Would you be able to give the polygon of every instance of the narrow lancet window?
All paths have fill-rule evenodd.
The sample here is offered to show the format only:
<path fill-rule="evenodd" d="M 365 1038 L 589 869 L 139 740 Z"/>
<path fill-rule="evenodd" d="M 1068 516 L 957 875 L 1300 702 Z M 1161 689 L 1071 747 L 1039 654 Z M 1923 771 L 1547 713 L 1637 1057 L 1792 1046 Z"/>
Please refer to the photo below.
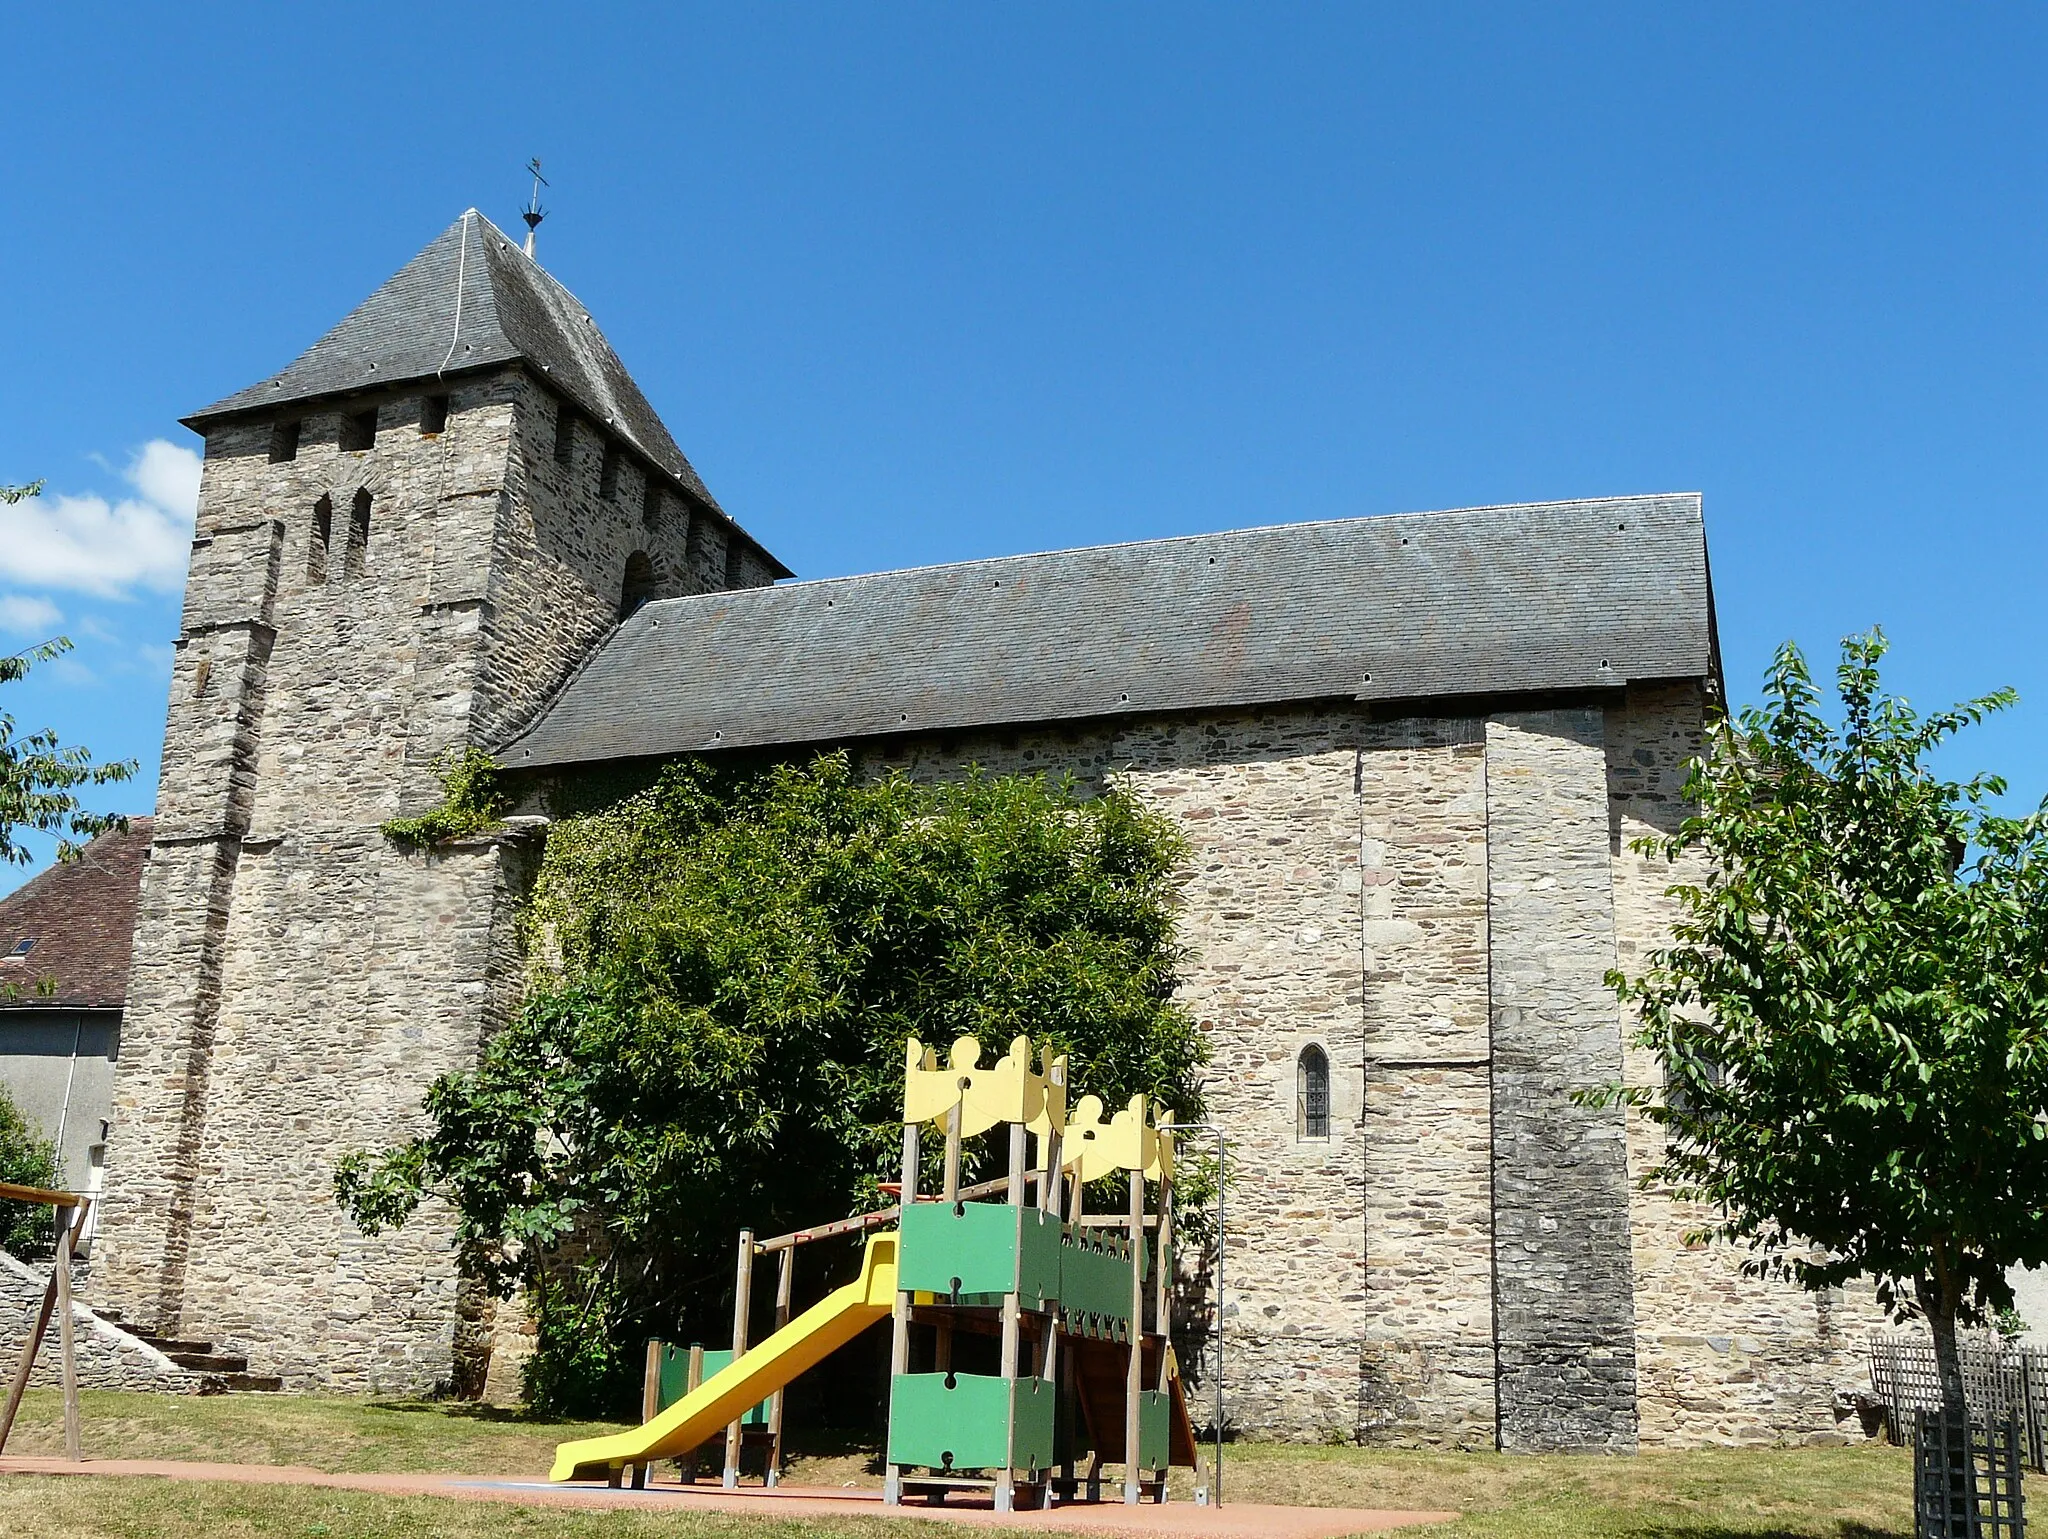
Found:
<path fill-rule="evenodd" d="M 553 457 L 557 464 L 566 466 L 570 464 L 573 454 L 575 430 L 574 414 L 565 401 L 557 404 L 557 413 Z"/>
<path fill-rule="evenodd" d="M 628 618 L 653 597 L 656 584 L 656 573 L 650 557 L 644 552 L 635 551 L 628 559 L 622 585 L 619 615 L 621 620 Z"/>
<path fill-rule="evenodd" d="M 307 573 L 309 581 L 318 582 L 326 578 L 332 530 L 332 505 L 330 497 L 322 496 L 314 506 L 310 537 Z"/>
<path fill-rule="evenodd" d="M 653 472 L 649 471 L 645 477 L 642 508 L 642 529 L 651 534 L 659 522 L 662 499 L 662 492 L 660 484 Z"/>
<path fill-rule="evenodd" d="M 1330 1080 L 1328 1055 L 1320 1045 L 1310 1044 L 1301 1051 L 1297 1066 L 1297 1137 L 1304 1140 L 1324 1140 L 1330 1137 Z"/>
<path fill-rule="evenodd" d="M 609 499 L 616 497 L 618 490 L 622 455 L 616 440 L 607 440 L 604 446 L 600 472 L 600 496 Z"/>
<path fill-rule="evenodd" d="M 365 569 L 370 532 L 372 498 L 367 489 L 359 489 L 355 495 L 352 507 L 344 567 L 346 577 L 361 576 Z"/>

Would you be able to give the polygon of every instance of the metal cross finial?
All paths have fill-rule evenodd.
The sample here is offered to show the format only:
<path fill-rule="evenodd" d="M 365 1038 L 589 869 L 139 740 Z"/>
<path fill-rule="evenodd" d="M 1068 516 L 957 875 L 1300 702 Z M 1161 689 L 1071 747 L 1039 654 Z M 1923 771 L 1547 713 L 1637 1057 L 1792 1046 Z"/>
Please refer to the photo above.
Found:
<path fill-rule="evenodd" d="M 528 206 L 522 212 L 521 216 L 528 228 L 524 247 L 526 255 L 533 258 L 535 251 L 535 231 L 546 215 L 546 211 L 539 205 L 539 192 L 541 187 L 549 185 L 541 173 L 541 160 L 537 156 L 529 161 L 527 168 L 532 175 L 534 183 Z"/>

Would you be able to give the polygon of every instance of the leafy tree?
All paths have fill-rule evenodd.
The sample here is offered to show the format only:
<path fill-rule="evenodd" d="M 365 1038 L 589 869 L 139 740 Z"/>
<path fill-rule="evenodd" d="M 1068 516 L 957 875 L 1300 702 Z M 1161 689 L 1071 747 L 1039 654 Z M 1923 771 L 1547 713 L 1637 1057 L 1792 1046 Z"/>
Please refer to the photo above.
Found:
<path fill-rule="evenodd" d="M 1830 723 L 1799 650 L 1781 647 L 1766 679 L 1766 704 L 1717 725 L 1686 789 L 1693 812 L 1671 837 L 1642 840 L 1636 848 L 1682 863 L 1674 937 L 1637 978 L 1609 977 L 1640 1015 L 1638 1041 L 1662 1062 L 1666 1093 L 1633 1095 L 1668 1141 L 1652 1176 L 1718 1214 L 1710 1232 L 1750 1249 L 1746 1272 L 1788 1275 L 1813 1290 L 1872 1278 L 1884 1306 L 1928 1321 L 1949 1410 L 1963 1410 L 1956 1328 L 1985 1323 L 2013 1304 L 2006 1269 L 2048 1261 L 2048 811 L 2009 819 L 1991 808 L 2004 783 L 1986 774 L 1959 783 L 1941 778 L 1928 761 L 1941 743 L 2016 699 L 2006 690 L 1924 718 L 1880 686 L 1881 632 L 1845 640 L 1836 678 L 1842 721 Z"/>
<path fill-rule="evenodd" d="M 59 1162 L 54 1144 L 35 1135 L 4 1088 L 0 1088 L 0 1182 L 54 1189 L 59 1183 Z M 0 1248 L 20 1257 L 38 1258 L 52 1253 L 55 1244 L 54 1210 L 39 1204 L 0 1202 Z"/>
<path fill-rule="evenodd" d="M 29 829 L 58 837 L 60 859 L 72 859 L 81 843 L 113 828 L 127 828 L 126 817 L 86 811 L 74 793 L 80 786 L 125 782 L 134 776 L 137 766 L 133 759 L 95 765 L 89 751 L 79 746 L 63 747 L 53 731 L 46 729 L 18 736 L 14 716 L 0 711 L 0 863 L 27 864 L 34 858 L 32 850 L 18 839 L 18 830 Z M 46 662 L 71 650 L 69 639 L 58 637 L 23 653 L 0 657 L 0 684 L 19 681 L 38 663 Z"/>
<path fill-rule="evenodd" d="M 722 1331 L 735 1232 L 792 1228 L 884 1204 L 876 1183 L 897 1173 L 903 1041 L 912 1034 L 937 1045 L 973 1033 L 993 1055 L 1024 1032 L 1072 1052 L 1077 1080 L 1112 1104 L 1141 1089 L 1194 1116 L 1201 1037 L 1173 996 L 1179 959 L 1172 921 L 1173 873 L 1181 848 L 1171 826 L 1116 792 L 1085 799 L 1072 784 L 978 774 L 935 788 L 894 775 L 863 783 L 840 754 L 752 774 L 724 774 L 695 761 L 672 765 L 648 791 L 552 827 L 528 916 L 533 966 L 521 1015 L 485 1045 L 476 1069 L 441 1078 L 426 1097 L 431 1131 L 394 1149 L 351 1156 L 337 1173 L 337 1197 L 367 1232 L 405 1222 L 429 1193 L 453 1203 L 465 1265 L 504 1295 L 527 1288 L 541 1336 L 527 1379 L 530 1398 L 549 1409 L 619 1408 L 631 1402 L 636 1341 L 647 1332 Z"/>
<path fill-rule="evenodd" d="M 59 857 L 68 859 L 77 851 L 71 835 L 83 841 L 111 828 L 127 826 L 124 818 L 86 812 L 73 793 L 78 787 L 131 780 L 137 768 L 134 760 L 95 765 L 87 749 L 61 746 L 55 734 L 47 729 L 18 737 L 14 716 L 0 711 L 0 863 L 27 864 L 33 853 L 16 839 L 17 830 L 25 828 L 59 837 Z M 69 640 L 60 636 L 23 653 L 0 657 L 0 684 L 19 681 L 38 663 L 47 662 L 72 649 Z M 42 482 L 21 486 L 0 486 L 0 504 L 12 504 L 40 495 Z"/>

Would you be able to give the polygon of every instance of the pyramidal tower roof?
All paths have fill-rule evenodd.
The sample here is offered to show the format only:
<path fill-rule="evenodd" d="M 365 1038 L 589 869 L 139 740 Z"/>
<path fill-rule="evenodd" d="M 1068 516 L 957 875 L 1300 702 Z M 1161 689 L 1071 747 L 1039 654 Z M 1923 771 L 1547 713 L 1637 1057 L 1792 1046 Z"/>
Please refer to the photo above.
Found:
<path fill-rule="evenodd" d="M 182 419 L 194 430 L 215 419 L 321 397 L 520 361 L 713 509 L 716 503 L 583 305 L 489 220 L 471 208 L 283 371 Z"/>

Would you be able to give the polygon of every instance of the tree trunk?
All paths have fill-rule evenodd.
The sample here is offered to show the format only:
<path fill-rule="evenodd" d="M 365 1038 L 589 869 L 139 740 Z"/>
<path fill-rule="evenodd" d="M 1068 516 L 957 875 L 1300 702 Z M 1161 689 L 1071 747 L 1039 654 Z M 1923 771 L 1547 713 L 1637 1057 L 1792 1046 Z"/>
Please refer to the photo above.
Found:
<path fill-rule="evenodd" d="M 1929 1325 L 1941 1399 L 1941 1417 L 1947 1428 L 1942 1448 L 1946 1457 L 1935 1467 L 1916 1455 L 1916 1481 L 1939 1480 L 1941 1501 L 1927 1500 L 1938 1493 L 1916 1488 L 1916 1505 L 1923 1514 L 1932 1511 L 1949 1513 L 1947 1520 L 1921 1521 L 1919 1539 L 1972 1539 L 1979 1531 L 1978 1493 L 1969 1453 L 1969 1417 L 1958 1340 L 1956 1291 L 1937 1252 L 1937 1275 L 1916 1280 L 1916 1294 Z"/>

